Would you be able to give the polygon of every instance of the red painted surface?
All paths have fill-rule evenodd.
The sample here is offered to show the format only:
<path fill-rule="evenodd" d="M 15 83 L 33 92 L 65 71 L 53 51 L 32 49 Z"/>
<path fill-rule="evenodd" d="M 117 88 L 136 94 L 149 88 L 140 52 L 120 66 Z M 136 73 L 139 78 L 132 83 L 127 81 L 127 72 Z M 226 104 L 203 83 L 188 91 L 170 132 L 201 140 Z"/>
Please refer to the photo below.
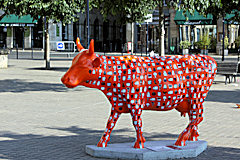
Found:
<path fill-rule="evenodd" d="M 148 57 L 126 56 L 102 56 L 94 54 L 94 48 L 93 39 L 88 50 L 84 50 L 77 39 L 77 44 L 80 52 L 73 60 L 72 65 L 65 75 L 62 77 L 62 81 L 67 87 L 72 88 L 82 84 L 87 87 L 96 88 L 102 91 L 106 96 L 112 105 L 112 109 L 111 114 L 108 120 L 106 129 L 101 139 L 98 144 L 99 147 L 106 147 L 109 140 L 111 132 L 115 125 L 121 113 L 130 113 L 132 117 L 132 122 L 136 130 L 137 135 L 137 139 L 134 146 L 136 148 L 144 148 L 145 139 L 143 136 L 141 114 L 143 110 L 148 110 L 165 111 L 175 109 L 179 111 L 184 117 L 187 113 L 189 117 L 189 123 L 187 127 L 179 136 L 175 144 L 178 146 L 185 146 L 185 140 L 196 141 L 198 136 L 198 125 L 203 119 L 203 103 L 212 84 L 217 70 L 217 65 L 214 59 L 208 56 L 202 55 L 167 56 L 161 57 Z"/>

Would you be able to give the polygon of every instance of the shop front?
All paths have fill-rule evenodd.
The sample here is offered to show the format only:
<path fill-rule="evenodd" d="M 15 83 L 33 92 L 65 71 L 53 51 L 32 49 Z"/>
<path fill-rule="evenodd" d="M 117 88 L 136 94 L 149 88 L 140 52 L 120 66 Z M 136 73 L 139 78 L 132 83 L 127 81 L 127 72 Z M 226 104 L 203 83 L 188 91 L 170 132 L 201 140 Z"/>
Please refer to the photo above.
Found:
<path fill-rule="evenodd" d="M 178 24 L 179 37 L 179 41 L 189 41 L 191 44 L 190 48 L 193 52 L 197 52 L 196 48 L 197 49 L 199 49 L 195 42 L 199 42 L 202 37 L 207 34 L 208 37 L 209 35 L 212 39 L 216 39 L 216 24 L 217 24 L 212 15 L 210 14 L 209 13 L 206 17 L 202 15 L 201 15 L 196 11 L 195 11 L 192 16 L 189 12 L 183 13 L 183 10 L 179 10 L 181 11 L 177 11 L 174 20 L 177 26 Z"/>
<path fill-rule="evenodd" d="M 4 46 L 8 48 L 16 48 L 16 47 L 24 49 L 27 48 L 38 47 L 42 48 L 43 46 L 43 39 L 42 32 L 43 34 L 42 24 L 38 24 L 38 20 L 33 20 L 30 15 L 22 16 L 20 17 L 12 14 L 10 15 L 5 15 L 0 21 L 0 27 L 1 25 L 0 32 L 0 47 Z M 40 32 L 41 35 L 39 35 L 39 30 Z"/>

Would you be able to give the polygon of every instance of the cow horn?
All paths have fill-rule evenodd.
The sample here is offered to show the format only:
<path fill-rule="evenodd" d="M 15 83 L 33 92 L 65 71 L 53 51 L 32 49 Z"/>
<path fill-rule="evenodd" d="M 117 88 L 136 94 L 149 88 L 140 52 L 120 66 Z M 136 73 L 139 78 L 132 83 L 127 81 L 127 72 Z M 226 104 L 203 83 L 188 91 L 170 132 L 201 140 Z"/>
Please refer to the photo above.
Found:
<path fill-rule="evenodd" d="M 79 52 L 83 49 L 85 48 L 81 45 L 79 37 L 76 39 L 77 48 Z"/>
<path fill-rule="evenodd" d="M 92 39 L 89 46 L 89 54 L 92 55 L 94 54 L 94 40 Z"/>

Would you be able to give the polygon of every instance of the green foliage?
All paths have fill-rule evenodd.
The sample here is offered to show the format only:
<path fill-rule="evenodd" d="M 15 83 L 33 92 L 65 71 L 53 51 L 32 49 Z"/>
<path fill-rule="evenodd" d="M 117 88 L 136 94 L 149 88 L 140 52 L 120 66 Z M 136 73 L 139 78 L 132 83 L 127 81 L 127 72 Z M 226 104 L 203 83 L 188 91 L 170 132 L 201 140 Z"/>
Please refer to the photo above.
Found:
<path fill-rule="evenodd" d="M 97 7 L 103 15 L 105 19 L 110 15 L 111 16 L 117 16 L 120 23 L 133 22 L 142 22 L 146 19 L 145 17 L 149 12 L 150 14 L 151 10 L 155 9 L 157 6 L 158 1 L 152 0 L 113 0 L 99 0 L 92 5 L 96 7 Z"/>
<path fill-rule="evenodd" d="M 183 49 L 189 49 L 189 48 L 191 45 L 190 41 L 186 40 L 187 41 L 181 41 L 180 44 L 180 48 Z"/>
<path fill-rule="evenodd" d="M 200 41 L 193 43 L 200 49 L 207 49 L 209 46 L 211 42 L 211 38 L 210 38 L 208 33 L 206 33 L 200 37 Z"/>
<path fill-rule="evenodd" d="M 229 45 L 229 40 L 227 36 L 225 36 L 224 41 L 224 49 L 227 49 Z M 222 44 L 222 39 L 221 42 Z"/>
<path fill-rule="evenodd" d="M 12 35 L 12 29 L 13 28 L 9 27 L 7 29 L 7 37 L 11 37 Z"/>
<path fill-rule="evenodd" d="M 216 37 L 212 36 L 209 36 L 208 33 L 200 37 L 200 41 L 196 42 L 194 42 L 194 45 L 199 49 L 210 49 L 208 48 L 215 49 L 216 47 L 217 41 Z"/>
<path fill-rule="evenodd" d="M 225 36 L 224 41 L 224 48 L 227 49 L 229 45 L 229 40 L 227 36 Z"/>
<path fill-rule="evenodd" d="M 234 44 L 235 42 L 235 48 L 239 48 L 240 46 L 240 36 L 238 36 L 235 41 Z"/>
<path fill-rule="evenodd" d="M 30 35 L 30 28 L 29 27 L 25 27 L 24 36 L 27 37 Z"/>
<path fill-rule="evenodd" d="M 193 14 L 195 10 L 201 14 L 206 16 L 206 15 L 210 13 L 211 14 L 217 19 L 220 17 L 222 17 L 224 15 L 233 13 L 233 11 L 235 12 L 235 16 L 228 20 L 234 20 L 232 21 L 240 22 L 240 1 L 238 0 L 177 0 L 175 1 L 174 2 L 174 7 L 177 9 L 183 9 L 185 12 L 188 11 L 192 14 Z"/>
<path fill-rule="evenodd" d="M 227 49 L 229 45 L 229 40 L 227 36 L 225 36 L 224 41 L 224 45 L 226 50 Z"/>
<path fill-rule="evenodd" d="M 7 14 L 13 14 L 20 15 L 20 16 L 30 14 L 34 19 L 38 19 L 43 17 L 46 16 L 47 20 L 47 21 L 51 19 L 57 22 L 61 21 L 65 24 L 66 23 L 71 23 L 71 22 L 76 20 L 77 16 L 77 12 L 84 11 L 84 0 L 63 0 L 59 1 L 41 0 L 0 0 L 0 9 L 1 9 Z"/>
<path fill-rule="evenodd" d="M 4 10 L 6 14 L 15 14 L 20 16 L 29 14 L 35 19 L 46 16 L 47 20 L 53 19 L 56 22 L 62 21 L 65 25 L 65 23 L 70 23 L 78 18 L 78 12 L 85 12 L 86 4 L 86 0 L 63 0 L 59 1 L 43 0 L 0 0 L 0 9 Z M 97 8 L 103 15 L 105 19 L 109 16 L 116 16 L 121 23 L 132 22 L 141 22 L 145 20 L 145 16 L 152 10 L 156 8 L 159 1 L 151 0 L 113 0 L 89 0 L 89 9 Z"/>
<path fill-rule="evenodd" d="M 202 47 L 201 44 L 201 43 L 202 42 L 198 41 L 193 43 L 196 48 L 199 49 Z"/>
<path fill-rule="evenodd" d="M 201 38 L 202 47 L 204 47 L 201 49 L 207 49 L 207 48 L 210 44 L 211 40 L 209 36 L 209 33 L 205 33 Z"/>

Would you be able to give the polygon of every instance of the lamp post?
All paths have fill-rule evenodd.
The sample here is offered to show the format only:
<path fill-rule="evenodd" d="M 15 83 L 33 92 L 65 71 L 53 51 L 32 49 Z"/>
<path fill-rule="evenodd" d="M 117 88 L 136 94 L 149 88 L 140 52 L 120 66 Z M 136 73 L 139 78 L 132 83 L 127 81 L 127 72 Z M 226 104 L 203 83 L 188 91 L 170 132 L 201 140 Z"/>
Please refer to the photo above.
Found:
<path fill-rule="evenodd" d="M 87 47 L 89 44 L 89 0 L 87 0 L 87 10 L 86 14 L 87 24 Z"/>
<path fill-rule="evenodd" d="M 146 22 L 146 55 L 147 57 L 148 49 L 148 22 Z"/>
<path fill-rule="evenodd" d="M 223 43 L 222 47 L 223 45 L 222 50 L 222 61 L 224 61 L 224 50 L 225 46 L 224 45 L 225 34 L 224 21 L 225 23 L 224 15 L 223 13 L 223 22 L 222 20 L 223 24 L 223 38 L 222 45 Z"/>

